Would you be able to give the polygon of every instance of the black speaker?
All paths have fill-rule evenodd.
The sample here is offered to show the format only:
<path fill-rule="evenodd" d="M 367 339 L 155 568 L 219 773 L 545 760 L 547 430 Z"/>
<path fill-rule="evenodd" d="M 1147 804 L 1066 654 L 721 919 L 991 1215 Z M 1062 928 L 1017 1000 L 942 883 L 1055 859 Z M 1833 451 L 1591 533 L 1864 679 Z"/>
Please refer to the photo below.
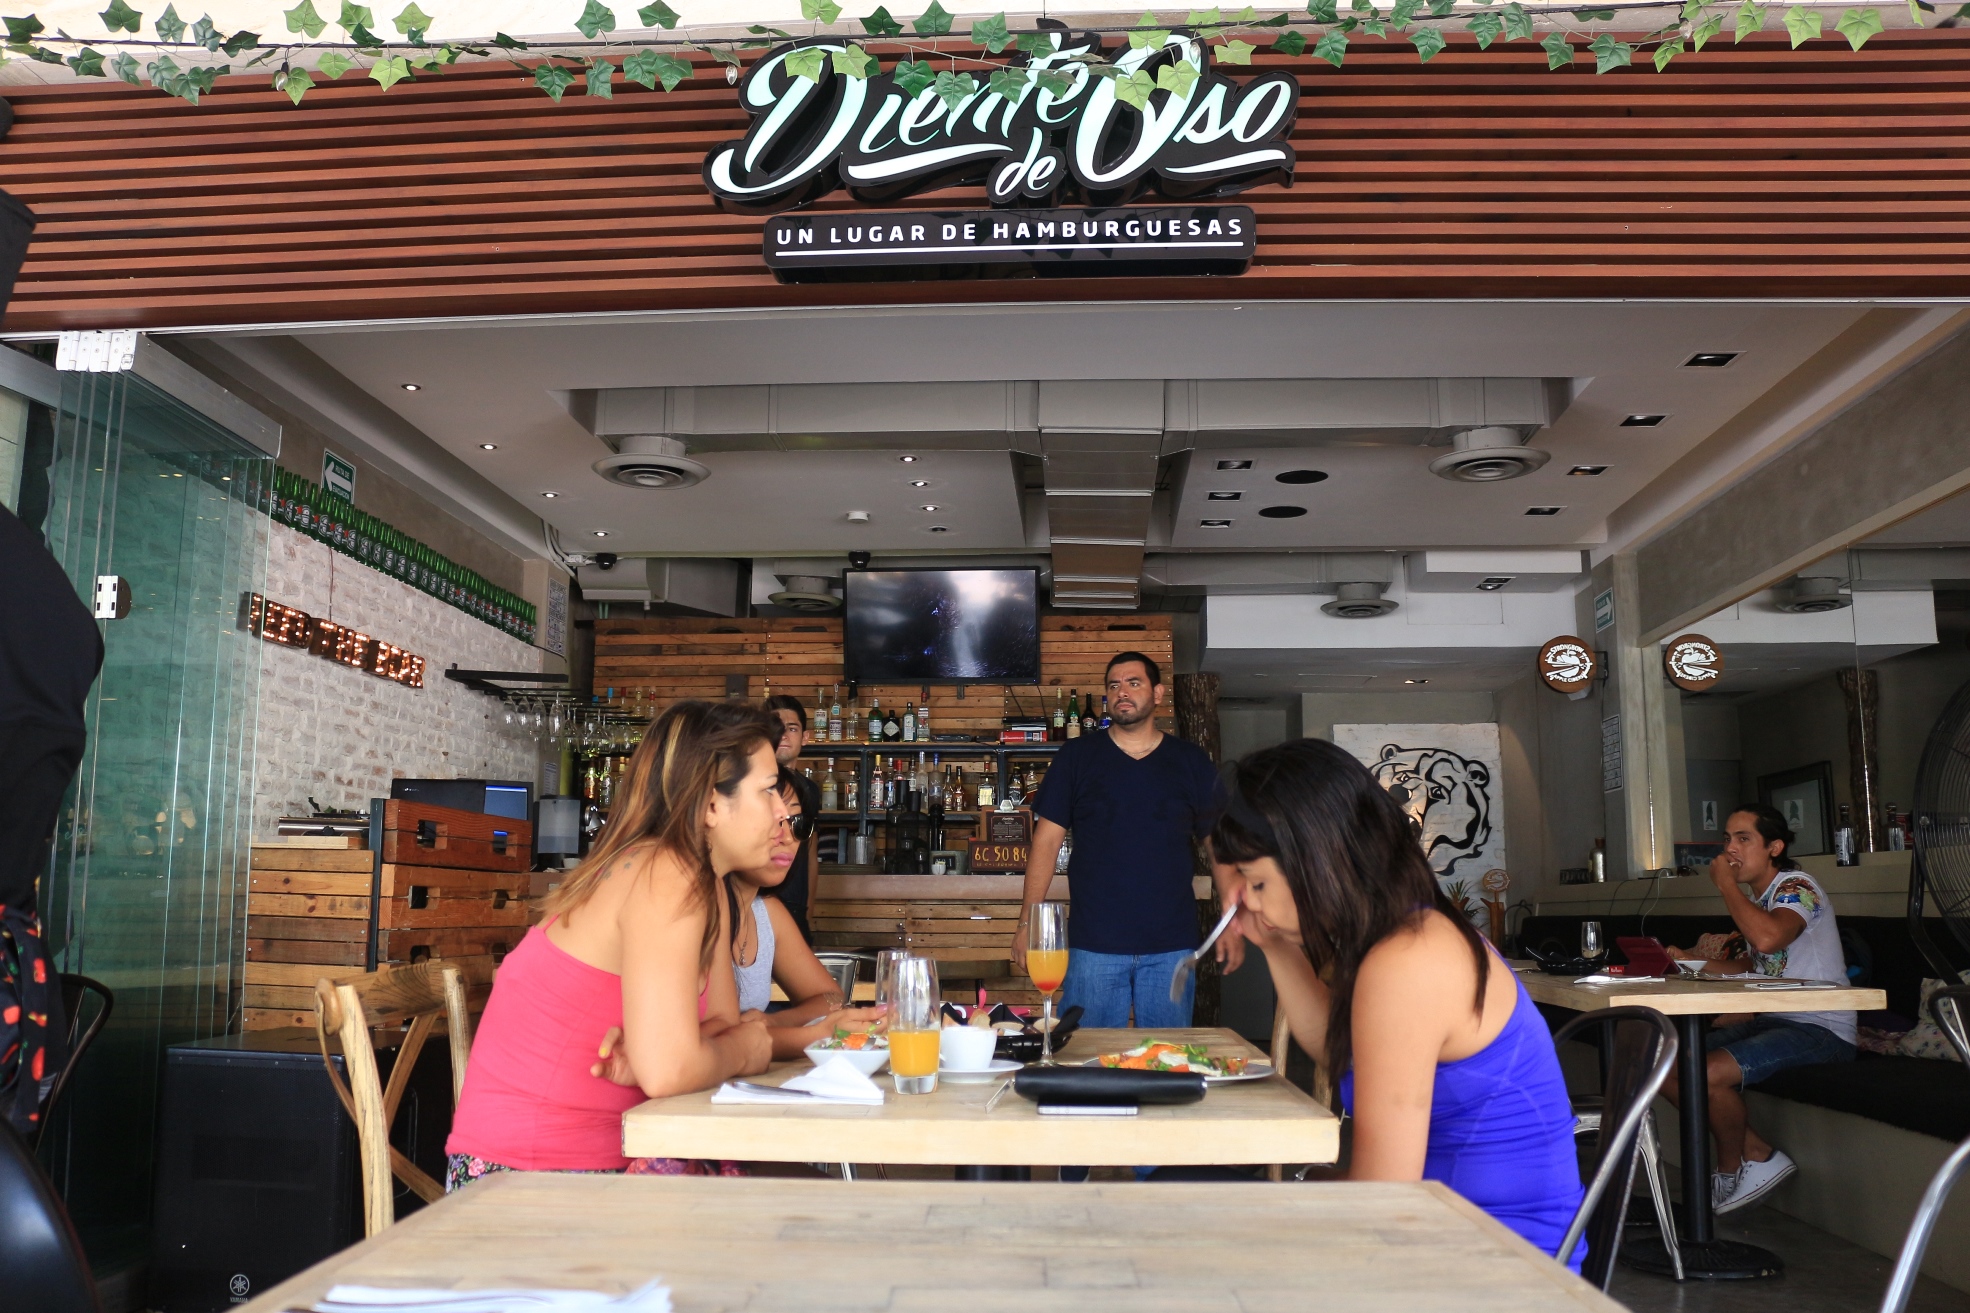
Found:
<path fill-rule="evenodd" d="M 356 1131 L 329 1082 L 313 1031 L 282 1029 L 219 1037 L 171 1046 L 166 1052 L 160 1102 L 151 1269 L 151 1307 L 165 1313 L 211 1313 L 239 1303 L 363 1238 L 360 1169 Z M 442 1183 L 452 1104 L 448 1047 L 440 1036 L 426 1045 L 402 1099 L 391 1139 L 400 1150 Z M 421 1206 L 420 1200 L 399 1184 L 395 1199 L 399 1218 Z M 379 1049 L 378 1067 L 386 1085 L 395 1050 Z"/>

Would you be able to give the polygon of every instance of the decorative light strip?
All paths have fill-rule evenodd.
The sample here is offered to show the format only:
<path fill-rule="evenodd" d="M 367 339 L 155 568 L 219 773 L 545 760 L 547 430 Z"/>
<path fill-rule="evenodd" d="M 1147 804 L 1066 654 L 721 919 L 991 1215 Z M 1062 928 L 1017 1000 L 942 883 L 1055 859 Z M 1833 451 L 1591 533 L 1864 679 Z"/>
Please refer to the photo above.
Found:
<path fill-rule="evenodd" d="M 412 688 L 423 688 L 426 659 L 350 628 L 327 621 L 252 593 L 243 594 L 240 612 L 240 627 L 269 642 L 307 652 Z"/>

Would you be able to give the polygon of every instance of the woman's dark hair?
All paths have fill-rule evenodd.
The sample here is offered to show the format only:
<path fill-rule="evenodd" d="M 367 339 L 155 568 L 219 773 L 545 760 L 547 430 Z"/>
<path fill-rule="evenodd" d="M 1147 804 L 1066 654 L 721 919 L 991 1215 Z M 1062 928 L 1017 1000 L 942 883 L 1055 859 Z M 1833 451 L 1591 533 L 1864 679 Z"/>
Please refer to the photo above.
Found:
<path fill-rule="evenodd" d="M 730 943 L 732 960 L 735 966 L 744 967 L 754 964 L 740 960 L 739 953 L 741 907 L 737 890 L 733 886 L 728 873 L 720 873 L 727 897 L 728 917 L 731 926 Z M 805 835 L 798 832 L 799 827 L 794 818 L 801 815 L 798 810 L 798 790 L 795 782 L 797 777 L 791 767 L 783 764 L 779 767 L 777 788 L 783 799 L 789 802 L 789 826 L 795 830 L 794 838 L 804 840 Z"/>
<path fill-rule="evenodd" d="M 1730 815 L 1745 814 L 1752 816 L 1756 830 L 1765 843 L 1781 842 L 1785 846 L 1774 862 L 1778 870 L 1792 870 L 1801 869 L 1791 854 L 1797 839 L 1783 814 L 1773 807 L 1760 803 L 1746 803 L 1733 808 Z"/>
<path fill-rule="evenodd" d="M 1328 741 L 1304 739 L 1257 751 L 1241 759 L 1229 774 L 1224 812 L 1211 834 L 1212 852 L 1218 861 L 1236 864 L 1268 856 L 1277 862 L 1293 894 L 1305 955 L 1328 983 L 1331 999 L 1325 1059 L 1331 1077 L 1336 1078 L 1351 1065 L 1351 1004 L 1359 966 L 1371 949 L 1433 908 L 1443 913 L 1468 941 L 1476 969 L 1475 1010 L 1482 1015 L 1489 970 L 1488 953 L 1476 930 L 1442 890 L 1401 807 L 1354 757 Z"/>

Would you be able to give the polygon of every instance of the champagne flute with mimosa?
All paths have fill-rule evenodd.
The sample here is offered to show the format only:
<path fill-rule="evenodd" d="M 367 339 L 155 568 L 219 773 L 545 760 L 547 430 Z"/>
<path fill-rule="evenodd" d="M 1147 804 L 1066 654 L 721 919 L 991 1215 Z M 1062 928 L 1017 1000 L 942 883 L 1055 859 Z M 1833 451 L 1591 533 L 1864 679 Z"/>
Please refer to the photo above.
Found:
<path fill-rule="evenodd" d="M 1068 904 L 1060 901 L 1044 901 L 1034 905 L 1029 923 L 1026 962 L 1029 975 L 1034 985 L 1044 996 L 1043 1055 L 1039 1065 L 1055 1065 L 1052 1046 L 1053 1026 L 1053 998 L 1067 974 L 1069 956 L 1067 934 Z"/>
<path fill-rule="evenodd" d="M 927 1094 L 936 1090 L 942 1020 L 937 963 L 933 959 L 911 956 L 898 960 L 893 969 L 887 1026 L 891 1070 L 898 1094 Z"/>

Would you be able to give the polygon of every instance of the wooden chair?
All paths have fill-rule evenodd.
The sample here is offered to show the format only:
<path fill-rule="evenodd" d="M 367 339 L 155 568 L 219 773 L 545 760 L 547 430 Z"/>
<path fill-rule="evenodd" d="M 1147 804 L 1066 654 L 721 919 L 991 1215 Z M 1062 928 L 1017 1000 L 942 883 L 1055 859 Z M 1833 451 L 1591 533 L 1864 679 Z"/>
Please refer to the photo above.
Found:
<path fill-rule="evenodd" d="M 423 1047 L 441 1013 L 446 1017 L 451 1052 L 454 1107 L 462 1090 L 471 1041 L 470 990 L 491 983 L 494 965 L 488 956 L 456 959 L 434 959 L 408 966 L 385 967 L 372 974 L 338 982 L 322 979 L 316 984 L 316 1027 L 325 1067 L 341 1101 L 357 1127 L 362 1167 L 366 1235 L 375 1235 L 395 1221 L 393 1176 L 428 1203 L 442 1199 L 445 1189 L 389 1142 L 389 1134 L 402 1096 Z M 372 1030 L 401 1028 L 408 1021 L 386 1089 L 378 1073 Z M 329 1036 L 338 1036 L 348 1077 L 346 1085 L 333 1064 Z"/>
<path fill-rule="evenodd" d="M 1275 1071 L 1284 1079 L 1293 1041 L 1284 1009 L 1275 1006 L 1275 1019 L 1270 1048 L 1270 1061 Z M 1315 1100 L 1331 1109 L 1334 1105 L 1334 1093 L 1323 1064 L 1315 1057 L 1313 1081 L 1309 1092 Z M 1268 1168 L 1269 1179 L 1276 1182 L 1284 1180 L 1285 1165 L 1275 1164 Z"/>

